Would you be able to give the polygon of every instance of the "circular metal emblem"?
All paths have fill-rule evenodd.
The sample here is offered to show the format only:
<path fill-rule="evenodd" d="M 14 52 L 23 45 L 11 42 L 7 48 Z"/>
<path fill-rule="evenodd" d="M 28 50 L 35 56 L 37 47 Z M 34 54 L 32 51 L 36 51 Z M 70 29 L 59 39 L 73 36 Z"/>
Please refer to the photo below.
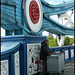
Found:
<path fill-rule="evenodd" d="M 30 5 L 29 10 L 30 17 L 31 19 L 34 24 L 38 23 L 40 15 L 39 8 L 39 7 L 36 1 L 31 1 Z"/>
<path fill-rule="evenodd" d="M 24 9 L 25 21 L 29 29 L 33 31 L 34 32 L 38 32 L 41 28 L 42 24 L 43 16 L 42 8 L 40 0 L 26 0 Z"/>

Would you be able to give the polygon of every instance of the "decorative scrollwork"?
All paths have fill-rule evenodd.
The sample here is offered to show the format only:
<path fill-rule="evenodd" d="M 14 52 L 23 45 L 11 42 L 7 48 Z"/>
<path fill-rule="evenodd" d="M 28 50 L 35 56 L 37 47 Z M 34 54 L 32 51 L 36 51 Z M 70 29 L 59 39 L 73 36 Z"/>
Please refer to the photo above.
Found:
<path fill-rule="evenodd" d="M 2 62 L 1 60 L 1 67 L 0 65 L 1 69 L 1 75 L 8 75 L 8 61 L 7 60 L 3 60 Z"/>
<path fill-rule="evenodd" d="M 38 23 L 40 14 L 39 9 L 39 7 L 36 1 L 31 1 L 29 9 L 30 17 L 32 21 L 34 24 Z"/>

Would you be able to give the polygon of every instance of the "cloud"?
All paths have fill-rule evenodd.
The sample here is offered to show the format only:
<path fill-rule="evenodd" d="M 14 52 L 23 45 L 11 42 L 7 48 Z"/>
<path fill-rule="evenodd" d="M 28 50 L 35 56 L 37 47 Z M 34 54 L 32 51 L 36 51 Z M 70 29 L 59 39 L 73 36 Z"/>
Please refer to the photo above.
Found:
<path fill-rule="evenodd" d="M 47 3 L 52 4 L 53 4 L 53 1 L 51 1 Z"/>
<path fill-rule="evenodd" d="M 60 3 L 55 3 L 52 5 L 58 5 Z"/>
<path fill-rule="evenodd" d="M 50 4 L 53 4 L 53 1 L 47 0 L 43 0 Z"/>
<path fill-rule="evenodd" d="M 53 2 L 55 1 L 45 0 L 46 2 L 50 4 L 55 5 L 60 4 L 55 2 Z"/>

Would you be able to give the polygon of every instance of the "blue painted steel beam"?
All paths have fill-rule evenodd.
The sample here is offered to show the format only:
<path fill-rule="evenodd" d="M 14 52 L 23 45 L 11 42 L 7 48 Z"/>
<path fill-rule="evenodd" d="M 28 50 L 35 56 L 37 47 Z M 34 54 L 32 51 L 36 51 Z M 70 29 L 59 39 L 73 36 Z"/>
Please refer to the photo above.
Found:
<path fill-rule="evenodd" d="M 16 5 L 15 1 L 11 0 L 1 0 L 1 3 L 4 4 L 11 5 L 12 6 L 16 6 Z"/>
<path fill-rule="evenodd" d="M 10 56 L 9 61 L 9 75 L 15 75 L 15 65 L 14 60 L 14 56 L 13 52 Z"/>
<path fill-rule="evenodd" d="M 14 24 L 16 24 L 16 20 L 15 17 L 17 16 L 13 17 L 12 18 L 12 14 L 11 16 L 6 13 L 1 11 L 1 17 L 8 20 L 10 22 Z"/>
<path fill-rule="evenodd" d="M 73 9 L 74 9 L 74 2 L 73 1 L 69 2 L 56 5 L 52 5 L 43 0 L 41 0 L 42 5 L 43 9 L 43 13 L 45 14 L 49 14 L 50 16 L 53 15 L 61 14 Z"/>
<path fill-rule="evenodd" d="M 21 27 L 16 24 L 13 23 L 7 19 L 1 17 L 1 27 L 2 27 L 6 30 L 10 30 L 10 31 L 14 29 L 21 29 Z"/>
<path fill-rule="evenodd" d="M 74 29 L 72 28 L 68 28 L 70 27 L 63 26 L 57 22 L 50 18 L 46 15 L 44 15 L 44 18 L 42 27 L 39 33 L 42 33 L 43 31 L 47 31 L 54 34 L 65 35 L 74 35 Z"/>
<path fill-rule="evenodd" d="M 1 0 L 1 13 L 2 11 L 1 15 L 1 19 L 2 25 L 1 26 L 5 29 L 7 30 L 7 28 L 10 32 L 12 29 L 16 29 L 14 30 L 19 29 L 21 30 L 22 28 L 22 34 L 25 35 L 33 35 L 38 36 L 39 34 L 39 37 L 42 33 L 42 32 L 46 30 L 47 31 L 55 34 L 66 35 L 73 35 L 74 30 L 63 26 L 59 24 L 53 20 L 49 18 L 49 17 L 50 15 L 59 14 L 63 13 L 74 8 L 74 2 L 66 3 L 61 4 L 63 5 L 58 4 L 60 5 L 51 5 L 42 0 L 41 0 L 43 9 L 43 14 L 46 15 L 46 14 L 49 15 L 48 17 L 47 16 L 44 16 L 42 27 L 40 31 L 36 33 L 32 32 L 30 29 L 29 30 L 25 21 L 24 14 L 24 12 L 22 8 L 22 0 L 15 1 L 16 0 Z M 18 31 L 17 30 L 16 34 L 20 33 Z M 14 5 L 13 3 L 14 2 Z M 9 5 L 10 4 L 12 5 Z"/>

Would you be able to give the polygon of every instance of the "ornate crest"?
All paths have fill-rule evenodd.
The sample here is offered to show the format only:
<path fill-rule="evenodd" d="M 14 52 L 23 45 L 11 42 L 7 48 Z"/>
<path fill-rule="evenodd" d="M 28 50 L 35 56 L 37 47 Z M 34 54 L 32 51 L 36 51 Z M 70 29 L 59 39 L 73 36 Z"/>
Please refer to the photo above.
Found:
<path fill-rule="evenodd" d="M 41 3 L 40 0 L 26 0 L 24 10 L 25 19 L 27 24 L 29 28 L 30 29 L 34 32 L 38 32 L 40 29 L 42 25 L 43 14 L 42 9 Z"/>

